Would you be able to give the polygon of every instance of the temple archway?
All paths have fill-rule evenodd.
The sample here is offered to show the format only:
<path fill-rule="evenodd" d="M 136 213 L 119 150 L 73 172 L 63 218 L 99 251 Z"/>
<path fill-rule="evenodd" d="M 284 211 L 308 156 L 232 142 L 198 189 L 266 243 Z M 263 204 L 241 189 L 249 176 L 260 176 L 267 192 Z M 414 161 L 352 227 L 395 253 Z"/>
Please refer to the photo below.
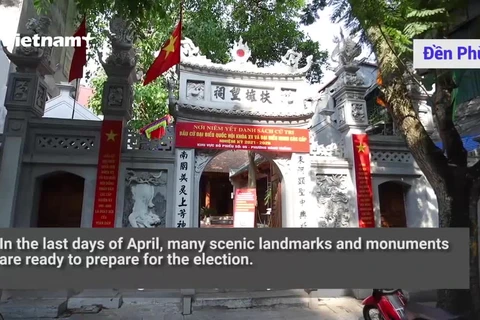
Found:
<path fill-rule="evenodd" d="M 233 227 L 234 197 L 235 190 L 245 188 L 248 180 L 248 160 L 247 151 L 241 150 L 227 150 L 213 151 L 197 150 L 195 158 L 195 179 L 194 186 L 197 191 L 194 208 L 195 225 L 199 227 Z M 255 221 L 258 227 L 272 227 L 276 228 L 287 226 L 287 209 L 288 202 L 285 197 L 285 190 L 283 182 L 284 176 L 281 168 L 288 164 L 290 158 L 264 152 L 258 152 L 255 161 L 257 165 L 257 209 Z M 211 219 L 206 219 L 208 215 Z"/>
<path fill-rule="evenodd" d="M 84 190 L 85 179 L 77 175 L 68 172 L 58 171 L 37 178 L 38 194 L 38 207 L 35 226 L 40 228 L 44 227 L 77 228 L 81 227 Z"/>

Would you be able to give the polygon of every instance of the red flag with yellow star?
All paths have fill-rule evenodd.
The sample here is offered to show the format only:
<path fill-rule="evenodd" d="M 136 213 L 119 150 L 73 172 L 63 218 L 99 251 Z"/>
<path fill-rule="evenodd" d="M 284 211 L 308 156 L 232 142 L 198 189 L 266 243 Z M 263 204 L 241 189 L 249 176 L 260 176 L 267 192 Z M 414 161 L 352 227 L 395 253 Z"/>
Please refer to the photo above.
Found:
<path fill-rule="evenodd" d="M 145 77 L 144 81 L 144 85 L 146 85 L 153 81 L 160 76 L 169 69 L 174 66 L 180 63 L 180 44 L 181 38 L 182 20 L 180 19 L 179 23 L 168 40 L 164 44 L 158 56 L 148 70 Z"/>

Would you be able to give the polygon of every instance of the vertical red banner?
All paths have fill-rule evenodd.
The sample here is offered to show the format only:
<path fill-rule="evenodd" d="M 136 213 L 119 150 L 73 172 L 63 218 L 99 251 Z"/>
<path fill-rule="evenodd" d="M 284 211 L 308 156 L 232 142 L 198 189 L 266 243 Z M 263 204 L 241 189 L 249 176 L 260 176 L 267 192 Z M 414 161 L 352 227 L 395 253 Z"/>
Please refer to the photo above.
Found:
<path fill-rule="evenodd" d="M 123 126 L 122 121 L 108 120 L 104 120 L 101 129 L 98 161 L 96 187 L 92 228 L 113 228 L 115 225 L 115 218 L 117 194 L 118 182 L 118 176 L 122 142 L 122 134 Z"/>
<path fill-rule="evenodd" d="M 234 203 L 234 228 L 254 228 L 256 219 L 255 218 L 256 191 L 253 187 L 248 189 L 236 189 Z"/>
<path fill-rule="evenodd" d="M 354 160 L 354 166 L 356 186 L 357 202 L 359 221 L 359 228 L 375 228 L 375 223 L 373 205 L 373 195 L 371 173 L 370 151 L 368 137 L 366 134 L 353 134 L 352 136 Z"/>

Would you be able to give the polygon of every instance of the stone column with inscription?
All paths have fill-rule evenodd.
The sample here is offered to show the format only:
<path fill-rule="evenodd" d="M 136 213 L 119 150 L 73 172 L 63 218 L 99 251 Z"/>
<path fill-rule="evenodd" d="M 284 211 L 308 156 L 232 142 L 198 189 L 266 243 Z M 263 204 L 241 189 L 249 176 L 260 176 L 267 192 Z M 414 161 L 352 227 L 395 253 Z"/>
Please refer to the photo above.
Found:
<path fill-rule="evenodd" d="M 365 134 L 365 131 L 369 124 L 366 103 L 364 96 L 370 84 L 364 78 L 357 63 L 353 62 L 341 66 L 336 73 L 338 79 L 332 96 L 335 100 L 335 117 L 339 131 L 343 134 L 345 143 L 345 157 L 352 163 L 354 163 L 354 146 L 352 140 L 352 135 L 357 134 Z M 350 174 L 352 178 L 351 185 L 353 187 L 352 194 L 354 200 L 352 204 L 354 210 L 350 220 L 353 225 L 359 225 L 358 209 L 357 202 L 357 191 L 355 187 L 355 169 L 350 169 Z"/>
<path fill-rule="evenodd" d="M 102 100 L 102 112 L 104 116 L 102 132 L 106 122 L 110 123 L 109 127 L 113 127 L 121 132 L 103 132 L 100 134 L 108 134 L 108 140 L 112 141 L 118 138 L 125 139 L 127 130 L 126 125 L 127 121 L 131 119 L 132 114 L 133 96 L 133 84 L 136 80 L 136 56 L 133 48 L 134 38 L 133 30 L 129 22 L 119 17 L 114 17 L 110 23 L 110 30 L 109 37 L 112 49 L 109 57 L 104 61 L 101 54 L 99 53 L 99 59 L 107 75 L 107 80 L 104 85 Z M 87 289 L 68 299 L 68 309 L 82 308 L 82 306 L 97 305 L 112 309 L 121 307 L 122 299 L 120 292 L 115 289 Z M 109 173 L 113 172 L 116 176 L 117 180 L 108 179 L 107 182 L 115 181 L 115 187 L 117 195 L 117 202 L 115 215 L 121 219 L 122 214 L 120 208 L 122 208 L 123 196 L 124 190 L 118 190 L 118 171 L 122 163 L 117 163 L 117 168 L 108 171 Z M 103 175 L 97 175 L 97 184 L 101 182 L 99 177 Z M 97 214 L 94 207 L 94 221 Z M 101 166 L 102 159 L 99 159 L 99 166 Z M 122 125 L 117 125 L 119 121 Z"/>
<path fill-rule="evenodd" d="M 10 52 L 3 46 L 3 50 L 12 63 L 16 65 L 16 71 L 9 75 L 6 95 L 4 104 L 8 112 L 5 122 L 2 158 L 0 162 L 0 206 L 1 210 L 0 217 L 0 228 L 14 227 L 14 221 L 20 176 L 29 120 L 33 118 L 41 118 L 44 114 L 45 105 L 47 96 L 47 85 L 44 80 L 45 75 L 50 75 L 54 73 L 50 65 L 50 58 L 51 48 L 25 47 L 20 46 L 15 48 L 14 52 Z M 48 35 L 48 28 L 51 22 L 48 17 L 41 17 L 37 19 L 30 19 L 27 25 L 28 34 L 20 35 L 32 37 L 36 34 L 41 35 Z"/>
<path fill-rule="evenodd" d="M 126 139 L 127 133 L 127 122 L 132 118 L 133 94 L 133 83 L 137 81 L 136 70 L 136 63 L 137 59 L 133 45 L 135 36 L 130 23 L 124 19 L 117 16 L 112 19 L 110 23 L 108 36 L 111 44 L 111 53 L 104 62 L 101 53 L 98 53 L 100 62 L 106 73 L 107 77 L 103 90 L 102 103 L 102 112 L 104 116 L 101 135 L 102 137 L 109 132 L 102 132 L 110 130 L 106 128 L 115 128 L 112 130 L 115 139 Z M 105 184 L 109 187 L 113 187 L 117 195 L 116 200 L 116 204 L 107 203 L 107 206 L 114 208 L 114 220 L 113 224 L 118 226 L 118 221 L 121 224 L 123 201 L 124 190 L 118 190 L 118 180 L 122 175 L 120 171 L 121 165 L 121 155 L 117 164 L 117 168 L 108 167 L 109 171 L 105 171 L 106 175 L 114 174 L 115 178 L 97 174 L 97 192 L 101 191 L 99 184 Z M 93 226 L 101 218 L 100 207 L 96 205 L 94 209 L 94 217 Z M 114 200 L 112 199 L 100 199 L 103 200 Z M 108 223 L 112 222 L 110 217 Z M 121 149 L 116 152 L 121 153 Z M 101 161 L 99 158 L 99 167 Z M 99 148 L 103 148 L 101 144 Z"/>

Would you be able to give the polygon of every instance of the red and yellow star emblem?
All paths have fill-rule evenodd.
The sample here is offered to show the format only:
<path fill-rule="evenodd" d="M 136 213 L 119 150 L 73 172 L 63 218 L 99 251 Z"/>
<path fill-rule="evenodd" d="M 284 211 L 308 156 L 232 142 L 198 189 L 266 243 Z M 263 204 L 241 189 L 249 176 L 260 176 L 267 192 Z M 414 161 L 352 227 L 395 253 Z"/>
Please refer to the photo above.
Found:
<path fill-rule="evenodd" d="M 117 134 L 112 130 L 111 129 L 109 133 L 106 133 L 107 139 L 107 141 L 112 141 L 114 142 L 115 141 L 115 137 L 119 134 Z"/>
<path fill-rule="evenodd" d="M 367 147 L 363 142 L 361 143 L 357 146 L 358 150 L 358 152 L 363 153 L 364 153 Z"/>
<path fill-rule="evenodd" d="M 166 45 L 164 49 L 162 50 L 166 52 L 165 59 L 167 58 L 170 53 L 175 52 L 175 45 L 178 37 L 176 36 L 171 35 L 169 41 L 168 45 Z"/>

